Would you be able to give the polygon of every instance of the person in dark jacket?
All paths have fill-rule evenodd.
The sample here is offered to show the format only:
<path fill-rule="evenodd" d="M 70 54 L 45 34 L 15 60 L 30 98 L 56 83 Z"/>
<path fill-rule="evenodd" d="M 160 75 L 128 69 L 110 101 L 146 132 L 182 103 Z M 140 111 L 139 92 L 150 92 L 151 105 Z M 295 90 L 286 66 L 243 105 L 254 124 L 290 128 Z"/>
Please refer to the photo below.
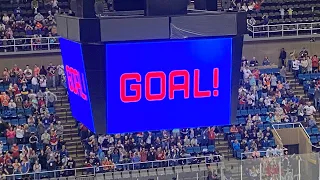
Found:
<path fill-rule="evenodd" d="M 287 54 L 284 48 L 282 48 L 280 52 L 279 58 L 281 63 L 281 66 L 279 67 L 285 66 L 285 64 L 286 66 L 285 61 Z"/>

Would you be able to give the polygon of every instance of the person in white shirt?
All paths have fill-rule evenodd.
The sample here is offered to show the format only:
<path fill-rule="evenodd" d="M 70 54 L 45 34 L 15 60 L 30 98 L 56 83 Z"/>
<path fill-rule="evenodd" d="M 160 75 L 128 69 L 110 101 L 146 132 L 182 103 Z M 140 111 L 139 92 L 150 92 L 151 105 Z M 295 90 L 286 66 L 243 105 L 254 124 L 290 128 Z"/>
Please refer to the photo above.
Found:
<path fill-rule="evenodd" d="M 15 109 L 16 108 L 16 104 L 13 100 L 12 98 L 8 104 L 8 108 L 11 109 Z"/>
<path fill-rule="evenodd" d="M 57 66 L 58 76 L 58 86 L 61 86 L 62 80 L 62 76 L 64 76 L 64 66 L 63 65 L 59 65 Z"/>
<path fill-rule="evenodd" d="M 314 106 L 310 104 L 312 103 L 310 102 L 309 101 L 305 107 L 304 106 L 305 114 L 306 116 L 310 116 L 316 113 L 316 110 Z"/>
<path fill-rule="evenodd" d="M 250 75 L 252 74 L 250 69 L 247 67 L 246 66 L 243 70 L 243 77 L 244 81 L 246 81 L 247 82 Z"/>
<path fill-rule="evenodd" d="M 292 69 L 294 72 L 296 78 L 297 78 L 299 71 L 300 67 L 300 63 L 299 60 L 295 59 L 292 61 Z"/>
<path fill-rule="evenodd" d="M 307 72 L 308 62 L 306 59 L 307 58 L 303 58 L 301 61 L 301 65 L 302 71 L 303 73 Z"/>
<path fill-rule="evenodd" d="M 45 76 L 41 76 L 39 81 L 40 89 L 44 92 L 45 92 L 47 85 L 47 80 Z"/>
<path fill-rule="evenodd" d="M 32 76 L 31 83 L 33 92 L 37 93 L 39 90 L 39 85 L 38 76 L 37 75 L 33 77 Z"/>
<path fill-rule="evenodd" d="M 29 67 L 29 65 L 27 65 L 25 71 L 24 69 L 24 74 L 27 80 L 30 82 L 30 81 L 32 77 L 32 71 Z"/>
<path fill-rule="evenodd" d="M 269 98 L 267 96 L 264 101 L 265 106 L 269 107 L 271 104 L 271 102 Z"/>

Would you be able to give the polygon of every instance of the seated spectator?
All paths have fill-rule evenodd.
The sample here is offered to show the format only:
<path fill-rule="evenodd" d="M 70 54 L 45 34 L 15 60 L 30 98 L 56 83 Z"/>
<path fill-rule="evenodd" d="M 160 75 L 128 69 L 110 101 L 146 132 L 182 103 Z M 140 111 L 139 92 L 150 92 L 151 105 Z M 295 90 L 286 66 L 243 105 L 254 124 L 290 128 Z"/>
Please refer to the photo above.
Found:
<path fill-rule="evenodd" d="M 250 65 L 251 67 L 258 66 L 259 65 L 258 60 L 257 62 L 256 57 L 252 57 L 254 58 L 250 61 Z"/>
<path fill-rule="evenodd" d="M 265 57 L 263 61 L 263 66 L 267 66 L 271 64 L 269 58 L 267 57 Z"/>
<path fill-rule="evenodd" d="M 10 19 L 8 15 L 6 14 L 8 13 L 4 13 L 2 18 L 2 22 L 5 24 L 8 24 Z"/>

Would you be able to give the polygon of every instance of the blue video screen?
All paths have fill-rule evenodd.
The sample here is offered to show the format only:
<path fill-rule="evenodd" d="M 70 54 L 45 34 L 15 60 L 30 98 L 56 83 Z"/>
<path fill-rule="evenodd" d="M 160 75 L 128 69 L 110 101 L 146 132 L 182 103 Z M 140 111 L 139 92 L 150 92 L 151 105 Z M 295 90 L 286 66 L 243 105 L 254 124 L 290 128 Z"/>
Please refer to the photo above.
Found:
<path fill-rule="evenodd" d="M 60 38 L 60 45 L 62 57 L 66 78 L 70 103 L 72 114 L 74 118 L 82 123 L 89 129 L 95 133 L 94 123 L 91 106 L 89 94 L 89 90 L 87 84 L 86 72 L 85 70 L 83 56 L 82 47 L 80 43 L 74 42 L 66 39 Z"/>
<path fill-rule="evenodd" d="M 232 88 L 231 84 L 232 70 L 232 38 L 221 38 L 217 39 L 205 39 L 166 41 L 148 42 L 137 42 L 106 44 L 106 109 L 107 133 L 139 132 L 166 129 L 199 127 L 204 126 L 213 126 L 230 124 L 231 120 L 231 94 Z"/>

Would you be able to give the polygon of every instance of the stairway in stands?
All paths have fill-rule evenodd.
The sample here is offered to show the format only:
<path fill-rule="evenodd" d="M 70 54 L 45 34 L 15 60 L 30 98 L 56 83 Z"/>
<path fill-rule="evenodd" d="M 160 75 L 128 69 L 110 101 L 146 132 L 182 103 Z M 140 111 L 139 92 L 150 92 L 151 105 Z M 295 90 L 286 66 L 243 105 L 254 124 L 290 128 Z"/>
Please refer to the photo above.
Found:
<path fill-rule="evenodd" d="M 66 147 L 68 151 L 70 156 L 76 161 L 76 167 L 83 167 L 85 156 L 83 147 L 81 143 L 80 137 L 78 135 L 78 131 L 76 126 L 75 128 L 75 121 L 71 114 L 70 105 L 68 99 L 67 95 L 66 97 L 65 89 L 61 87 L 60 87 L 56 89 L 50 89 L 51 92 L 55 93 L 58 99 L 55 105 L 55 110 L 58 117 L 64 127 L 64 139 L 67 143 L 66 142 Z"/>
<path fill-rule="evenodd" d="M 304 92 L 303 85 L 300 85 L 297 79 L 296 81 L 292 72 L 288 72 L 286 77 L 288 82 L 289 82 L 290 86 L 293 90 L 294 94 L 298 96 L 299 97 L 303 97 L 306 102 L 312 102 L 310 103 L 314 104 L 314 102 L 308 98 L 308 97 Z M 318 111 L 316 116 L 315 116 L 318 127 L 320 127 L 320 115 Z"/>

